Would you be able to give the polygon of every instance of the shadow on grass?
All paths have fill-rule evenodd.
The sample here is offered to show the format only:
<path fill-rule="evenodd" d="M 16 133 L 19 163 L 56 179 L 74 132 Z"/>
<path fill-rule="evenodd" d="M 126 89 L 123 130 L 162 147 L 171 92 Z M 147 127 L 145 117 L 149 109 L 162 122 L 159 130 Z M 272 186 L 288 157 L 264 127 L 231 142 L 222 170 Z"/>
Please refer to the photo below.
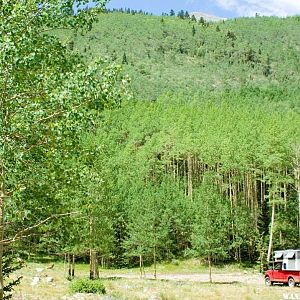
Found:
<path fill-rule="evenodd" d="M 122 277 L 120 276 L 121 277 L 117 276 L 111 276 L 107 277 L 99 277 L 99 280 L 106 281 L 112 281 L 126 279 L 131 279 L 129 278 Z"/>

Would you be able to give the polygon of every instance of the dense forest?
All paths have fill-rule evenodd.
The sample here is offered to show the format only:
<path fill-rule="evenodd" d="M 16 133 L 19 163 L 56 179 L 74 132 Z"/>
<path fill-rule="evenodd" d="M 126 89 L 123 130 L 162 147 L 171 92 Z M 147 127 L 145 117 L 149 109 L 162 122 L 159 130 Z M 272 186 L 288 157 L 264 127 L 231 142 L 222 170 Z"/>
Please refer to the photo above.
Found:
<path fill-rule="evenodd" d="M 0 204 L 1 212 L 0 249 L 1 287 L 5 276 L 12 272 L 15 258 L 32 259 L 43 256 L 60 257 L 69 261 L 71 278 L 74 260 L 90 261 L 90 278 L 99 277 L 98 264 L 117 267 L 139 265 L 142 275 L 144 263 L 156 265 L 157 261 L 198 257 L 210 264 L 223 261 L 259 263 L 262 267 L 271 257 L 273 249 L 298 248 L 300 236 L 300 17 L 283 18 L 269 17 L 243 18 L 212 23 L 190 17 L 166 16 L 153 16 L 141 13 L 106 12 L 103 8 L 80 11 L 74 18 L 68 1 L 57 4 L 54 0 L 46 13 L 36 14 L 36 10 L 44 10 L 34 2 L 23 6 L 0 7 L 1 24 L 0 85 L 1 145 L 0 156 Z"/>

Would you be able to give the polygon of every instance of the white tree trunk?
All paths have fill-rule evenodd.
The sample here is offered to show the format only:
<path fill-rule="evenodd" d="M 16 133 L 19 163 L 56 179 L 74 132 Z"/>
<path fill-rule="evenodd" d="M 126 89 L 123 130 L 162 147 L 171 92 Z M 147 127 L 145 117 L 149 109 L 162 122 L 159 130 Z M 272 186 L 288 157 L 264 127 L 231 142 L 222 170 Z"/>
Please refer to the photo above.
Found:
<path fill-rule="evenodd" d="M 272 251 L 273 239 L 273 232 L 275 216 L 275 204 L 273 201 L 272 208 L 272 215 L 271 219 L 270 236 L 268 250 L 267 257 L 267 261 L 269 264 L 270 260 Z"/>

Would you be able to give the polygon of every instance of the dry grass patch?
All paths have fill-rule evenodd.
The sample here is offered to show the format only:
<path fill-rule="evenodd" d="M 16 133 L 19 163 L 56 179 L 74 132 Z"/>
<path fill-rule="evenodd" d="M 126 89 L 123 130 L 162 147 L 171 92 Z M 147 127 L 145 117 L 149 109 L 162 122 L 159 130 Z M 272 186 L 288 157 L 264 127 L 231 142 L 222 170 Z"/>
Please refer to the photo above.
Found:
<path fill-rule="evenodd" d="M 292 293 L 300 295 L 300 288 L 291 289 L 287 287 L 276 286 L 268 288 L 264 286 L 263 276 L 250 272 L 244 273 L 244 270 L 235 271 L 231 271 L 230 268 L 220 269 L 215 270 L 213 277 L 216 283 L 210 284 L 206 281 L 208 280 L 207 271 L 202 265 L 201 270 L 197 275 L 195 268 L 190 269 L 190 275 L 182 262 L 176 267 L 165 265 L 160 266 L 160 275 L 158 280 L 148 279 L 140 279 L 138 269 L 125 270 L 101 270 L 101 275 L 107 294 L 106 296 L 97 296 L 96 298 L 84 297 L 81 299 L 130 300 L 197 300 L 201 299 L 216 300 L 251 300 L 282 300 L 284 294 Z M 54 269 L 47 269 L 48 264 L 35 264 L 29 263 L 26 268 L 19 270 L 18 274 L 24 277 L 20 286 L 17 287 L 13 300 L 46 300 L 73 299 L 70 294 L 69 289 L 69 282 L 66 278 L 63 264 L 59 263 L 55 264 Z M 76 265 L 76 278 L 85 278 L 89 275 L 88 265 Z M 37 285 L 32 286 L 32 278 L 39 275 L 40 280 Z M 53 277 L 53 282 L 46 282 L 49 277 Z M 151 267 L 146 271 L 150 273 Z M 181 275 L 184 280 L 179 280 Z M 164 276 L 169 279 L 162 279 Z M 240 282 L 235 281 L 238 278 Z"/>

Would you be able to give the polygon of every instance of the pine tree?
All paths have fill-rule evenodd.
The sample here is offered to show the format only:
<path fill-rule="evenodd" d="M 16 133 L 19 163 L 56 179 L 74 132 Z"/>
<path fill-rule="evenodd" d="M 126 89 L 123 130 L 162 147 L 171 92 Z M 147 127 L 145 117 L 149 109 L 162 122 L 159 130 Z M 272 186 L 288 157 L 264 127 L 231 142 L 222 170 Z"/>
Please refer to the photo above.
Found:
<path fill-rule="evenodd" d="M 184 19 L 184 11 L 182 10 L 180 10 L 177 15 L 180 19 Z"/>
<path fill-rule="evenodd" d="M 5 252 L 3 260 L 3 278 L 6 279 L 6 283 L 3 288 L 4 294 L 3 300 L 4 298 L 4 300 L 13 298 L 12 297 L 12 293 L 15 287 L 16 286 L 20 284 L 22 278 L 21 276 L 7 282 L 7 280 L 10 276 L 13 273 L 18 270 L 22 268 L 24 263 L 21 259 L 16 259 L 13 254 L 9 252 Z"/>
<path fill-rule="evenodd" d="M 199 24 L 203 26 L 204 26 L 206 22 L 204 18 L 201 16 L 199 20 Z"/>
<path fill-rule="evenodd" d="M 195 26 L 193 24 L 192 31 L 192 35 L 195 36 L 196 32 Z"/>
<path fill-rule="evenodd" d="M 127 57 L 125 52 L 123 53 L 122 64 L 128 64 L 128 62 Z"/>
<path fill-rule="evenodd" d="M 269 55 L 268 54 L 266 62 L 263 68 L 263 73 L 265 77 L 269 77 L 272 73 L 271 60 Z"/>

